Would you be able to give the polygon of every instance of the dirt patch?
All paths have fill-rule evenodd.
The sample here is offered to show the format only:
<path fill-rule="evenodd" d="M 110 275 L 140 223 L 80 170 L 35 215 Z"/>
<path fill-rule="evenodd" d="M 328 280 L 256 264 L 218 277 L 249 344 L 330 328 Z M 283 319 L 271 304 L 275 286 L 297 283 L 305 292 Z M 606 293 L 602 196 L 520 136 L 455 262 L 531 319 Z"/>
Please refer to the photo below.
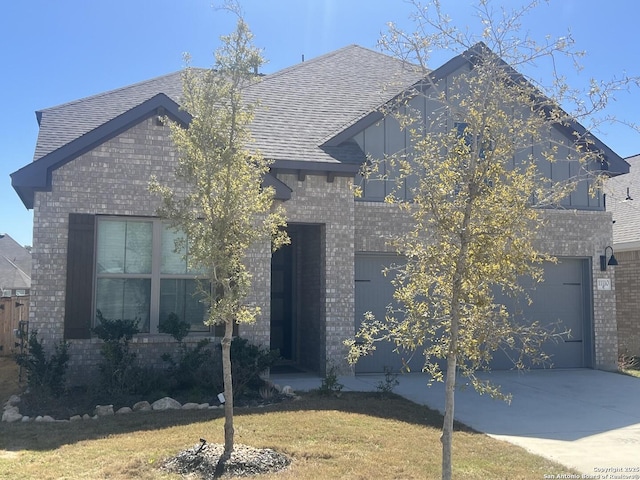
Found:
<path fill-rule="evenodd" d="M 11 395 L 20 393 L 22 390 L 18 382 L 19 367 L 11 356 L 0 356 L 0 407 Z"/>

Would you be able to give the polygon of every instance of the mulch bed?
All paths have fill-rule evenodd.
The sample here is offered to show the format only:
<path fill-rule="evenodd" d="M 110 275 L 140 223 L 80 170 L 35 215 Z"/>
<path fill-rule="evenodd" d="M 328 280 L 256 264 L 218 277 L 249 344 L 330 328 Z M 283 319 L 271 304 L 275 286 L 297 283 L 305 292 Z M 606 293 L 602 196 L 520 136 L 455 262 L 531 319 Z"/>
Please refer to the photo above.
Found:
<path fill-rule="evenodd" d="M 292 460 L 288 456 L 270 449 L 259 449 L 237 443 L 230 457 L 224 464 L 220 464 L 220 459 L 224 452 L 224 444 L 208 444 L 204 442 L 179 453 L 174 457 L 167 459 L 164 463 L 162 468 L 168 471 L 185 475 L 194 473 L 204 479 L 210 479 L 235 476 L 249 476 L 277 472 L 288 467 Z"/>

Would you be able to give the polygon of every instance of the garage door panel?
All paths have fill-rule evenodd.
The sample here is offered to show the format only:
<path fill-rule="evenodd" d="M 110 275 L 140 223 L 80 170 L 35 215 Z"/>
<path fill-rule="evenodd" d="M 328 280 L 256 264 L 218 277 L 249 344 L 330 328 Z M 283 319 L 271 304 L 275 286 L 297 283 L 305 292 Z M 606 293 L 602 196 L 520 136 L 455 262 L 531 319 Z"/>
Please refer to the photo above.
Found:
<path fill-rule="evenodd" d="M 385 268 L 401 263 L 401 257 L 394 255 L 356 255 L 355 275 L 355 321 L 356 331 L 360 328 L 365 313 L 370 311 L 380 320 L 384 319 L 389 305 L 398 306 L 394 303 L 393 296 L 394 288 L 391 283 L 394 277 L 394 272 L 389 272 L 386 276 L 382 273 Z M 381 373 L 387 368 L 395 372 L 400 371 L 406 363 L 412 371 L 420 371 L 424 362 L 421 352 L 414 352 L 396 347 L 394 342 L 376 342 L 376 350 L 371 354 L 360 358 L 355 368 L 357 373 Z"/>
<path fill-rule="evenodd" d="M 516 312 L 517 321 L 529 323 L 535 321 L 548 328 L 555 328 L 556 332 L 571 330 L 570 334 L 546 343 L 542 350 L 552 357 L 551 361 L 555 368 L 572 368 L 590 366 L 591 360 L 590 354 L 591 316 L 589 309 L 590 301 L 589 265 L 586 260 L 565 258 L 554 264 L 545 264 L 545 281 L 536 285 L 529 279 L 528 293 L 532 301 L 530 306 L 524 298 L 516 299 L 496 296 L 498 302 L 500 297 L 511 312 Z M 399 262 L 399 257 L 394 255 L 377 255 L 357 254 L 356 259 L 356 299 L 355 326 L 359 328 L 365 312 L 370 311 L 378 318 L 384 318 L 387 307 L 393 300 L 392 272 L 385 277 L 381 272 L 383 268 Z M 397 371 L 402 367 L 403 360 L 411 358 L 412 352 L 394 353 L 395 345 L 387 342 L 377 344 L 377 350 L 369 356 L 361 358 L 356 366 L 356 373 L 380 373 L 387 367 Z M 509 369 L 514 367 L 511 358 L 517 357 L 518 351 L 497 351 L 491 364 L 492 369 Z M 419 371 L 425 362 L 420 351 L 410 360 L 411 371 Z"/>
<path fill-rule="evenodd" d="M 542 351 L 551 356 L 550 361 L 555 368 L 577 368 L 589 366 L 589 341 L 590 328 L 584 328 L 590 324 L 591 318 L 588 307 L 588 302 L 590 287 L 585 274 L 588 264 L 585 259 L 560 259 L 557 264 L 549 263 L 544 266 L 544 282 L 531 286 L 527 292 L 532 302 L 529 306 L 524 298 L 516 302 L 516 321 L 523 323 L 530 323 L 536 320 L 541 326 L 562 335 L 546 342 L 542 347 Z M 507 369 L 514 367 L 511 359 L 518 355 L 518 351 L 496 352 L 490 368 L 497 369 Z M 509 305 L 512 300 L 506 299 L 505 304 Z M 529 363 L 533 369 L 537 366 Z"/>

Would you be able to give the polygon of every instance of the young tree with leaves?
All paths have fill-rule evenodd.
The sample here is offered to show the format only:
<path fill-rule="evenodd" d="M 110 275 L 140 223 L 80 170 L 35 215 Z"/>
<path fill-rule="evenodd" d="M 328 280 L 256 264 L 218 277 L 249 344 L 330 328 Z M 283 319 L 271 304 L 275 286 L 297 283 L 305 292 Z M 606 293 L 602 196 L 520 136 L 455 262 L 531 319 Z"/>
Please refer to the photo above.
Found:
<path fill-rule="evenodd" d="M 501 348 L 512 353 L 513 365 L 522 369 L 529 363 L 547 363 L 550 359 L 540 350 L 544 343 L 558 333 L 537 322 L 519 322 L 505 304 L 504 298 L 527 296 L 521 280 L 527 276 L 538 282 L 543 280 L 542 262 L 555 260 L 536 247 L 535 238 L 544 223 L 543 207 L 556 207 L 579 182 L 586 181 L 597 187 L 601 159 L 588 130 L 579 132 L 565 144 L 550 141 L 555 126 L 575 127 L 575 118 L 560 108 L 570 91 L 557 76 L 552 92 L 519 75 L 510 65 L 523 68 L 560 55 L 575 59 L 570 36 L 538 45 L 520 34 L 520 18 L 536 6 L 536 2 L 498 17 L 488 1 L 480 1 L 477 10 L 483 28 L 478 38 L 457 30 L 435 0 L 426 7 L 415 1 L 418 32 L 409 35 L 392 25 L 380 43 L 388 51 L 417 65 L 424 73 L 424 81 L 400 97 L 385 114 L 395 116 L 412 139 L 410 149 L 384 159 L 372 159 L 363 175 L 371 179 L 386 171 L 399 172 L 396 178 L 384 177 L 412 190 L 408 200 L 392 195 L 387 198 L 413 219 L 411 231 L 392 242 L 407 262 L 396 268 L 394 299 L 400 307 L 389 309 L 385 319 L 376 319 L 368 315 L 350 348 L 350 362 L 375 349 L 375 341 L 393 341 L 396 346 L 424 353 L 424 369 L 432 379 L 445 382 L 445 413 L 442 437 L 442 479 L 451 479 L 455 388 L 458 374 L 468 378 L 478 392 L 501 396 L 499 388 L 477 378 L 475 372 L 488 368 L 495 352 Z M 427 67 L 431 49 L 459 52 L 466 61 L 451 75 L 440 79 Z M 580 173 L 566 181 L 555 183 L 541 173 L 538 162 L 574 162 Z M 593 94 L 601 99 L 630 80 L 609 83 Z M 415 99 L 426 97 L 427 113 L 416 112 Z"/>
<path fill-rule="evenodd" d="M 209 325 L 224 324 L 222 351 L 225 405 L 225 447 L 223 459 L 228 459 L 233 450 L 234 442 L 232 366 L 230 355 L 234 323 L 252 323 L 260 312 L 259 307 L 246 305 L 246 299 L 250 291 L 252 276 L 247 267 L 247 256 L 251 248 L 261 243 L 270 242 L 276 247 L 288 241 L 284 231 L 285 221 L 282 209 L 274 206 L 274 190 L 261 184 L 271 162 L 257 153 L 249 151 L 250 135 L 249 129 L 256 105 L 243 101 L 242 90 L 260 79 L 255 72 L 263 63 L 260 51 L 251 44 L 253 36 L 243 19 L 239 18 L 235 32 L 222 38 L 222 46 L 216 51 L 214 68 L 204 71 L 187 67 L 184 73 L 182 106 L 193 118 L 186 128 L 176 123 L 171 123 L 171 134 L 178 153 L 177 179 L 183 183 L 184 188 L 160 184 L 153 178 L 149 189 L 161 196 L 163 202 L 157 213 L 169 221 L 172 227 L 184 234 L 184 238 L 175 243 L 179 251 L 188 251 L 189 268 L 203 273 L 199 286 L 199 293 L 209 308 L 205 323 Z"/>

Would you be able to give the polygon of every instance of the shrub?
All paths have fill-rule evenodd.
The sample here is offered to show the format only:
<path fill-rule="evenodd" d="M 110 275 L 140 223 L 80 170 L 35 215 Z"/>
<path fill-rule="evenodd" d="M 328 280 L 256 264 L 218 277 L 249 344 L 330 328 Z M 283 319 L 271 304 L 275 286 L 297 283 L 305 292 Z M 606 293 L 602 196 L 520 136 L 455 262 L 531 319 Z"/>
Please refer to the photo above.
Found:
<path fill-rule="evenodd" d="M 265 382 L 260 376 L 265 371 L 273 366 L 280 358 L 279 351 L 257 346 L 249 343 L 247 339 L 236 337 L 231 344 L 231 357 L 234 399 L 249 391 L 258 392 Z"/>
<path fill-rule="evenodd" d="M 322 381 L 321 385 L 318 389 L 318 393 L 325 395 L 332 395 L 340 396 L 344 385 L 338 381 L 337 368 L 335 365 L 329 365 L 327 369 L 325 376 Z"/>
<path fill-rule="evenodd" d="M 222 376 L 221 363 L 218 359 L 219 355 L 214 355 L 214 351 L 211 347 L 211 343 L 209 339 L 202 339 L 195 346 L 190 347 L 181 342 L 178 346 L 175 358 L 170 354 L 166 353 L 161 358 L 169 364 L 168 373 L 171 383 L 172 390 L 192 390 L 213 391 L 218 392 L 222 387 Z"/>
<path fill-rule="evenodd" d="M 202 339 L 195 346 L 190 347 L 182 342 L 190 330 L 190 324 L 182 320 L 172 311 L 166 319 L 159 323 L 159 332 L 169 334 L 179 342 L 175 358 L 169 353 L 162 354 L 162 359 L 169 364 L 168 373 L 172 391 L 183 391 L 187 390 L 205 392 L 220 391 L 222 383 L 221 363 L 214 359 L 213 351 L 210 347 L 211 343 L 209 339 Z"/>
<path fill-rule="evenodd" d="M 192 391 L 197 392 L 219 392 L 224 389 L 222 370 L 220 345 L 213 349 L 209 339 L 202 339 L 193 347 L 188 346 L 176 337 L 174 327 L 180 323 L 177 317 L 165 327 L 164 333 L 171 333 L 179 342 L 175 356 L 165 352 L 161 359 L 169 364 L 168 373 L 171 383 L 171 391 L 176 392 Z M 231 345 L 232 374 L 234 389 L 234 399 L 250 392 L 258 393 L 264 382 L 260 377 L 261 373 L 273 366 L 279 358 L 279 353 L 276 349 L 272 351 L 249 343 L 247 339 L 236 337 Z"/>
<path fill-rule="evenodd" d="M 129 352 L 129 343 L 133 336 L 139 332 L 137 320 L 113 320 L 104 318 L 99 309 L 97 315 L 98 324 L 92 331 L 104 342 L 100 349 L 103 357 L 103 361 L 99 366 L 101 377 L 101 387 L 109 394 L 120 394 L 135 391 L 135 385 L 133 381 L 135 354 Z"/>
<path fill-rule="evenodd" d="M 169 334 L 175 338 L 178 342 L 182 342 L 182 341 L 188 334 L 190 330 L 190 325 L 188 322 L 180 320 L 176 313 L 171 312 L 168 316 L 159 323 L 158 329 L 160 333 L 164 333 Z"/>
<path fill-rule="evenodd" d="M 384 366 L 384 379 L 379 381 L 376 388 L 380 393 L 384 394 L 388 394 L 393 393 L 394 388 L 399 385 L 398 374 L 393 372 L 390 367 Z"/>
<path fill-rule="evenodd" d="M 635 356 L 624 353 L 619 353 L 618 364 L 619 370 L 640 370 L 640 357 Z"/>
<path fill-rule="evenodd" d="M 26 370 L 27 379 L 27 383 L 29 387 L 34 393 L 46 396 L 52 395 L 56 397 L 60 396 L 65 390 L 65 377 L 68 365 L 69 357 L 68 349 L 70 344 L 62 341 L 56 345 L 54 352 L 48 360 L 42 342 L 37 339 L 37 329 L 30 334 L 28 341 L 28 349 L 27 353 L 18 354 L 15 358 L 17 364 Z"/>

